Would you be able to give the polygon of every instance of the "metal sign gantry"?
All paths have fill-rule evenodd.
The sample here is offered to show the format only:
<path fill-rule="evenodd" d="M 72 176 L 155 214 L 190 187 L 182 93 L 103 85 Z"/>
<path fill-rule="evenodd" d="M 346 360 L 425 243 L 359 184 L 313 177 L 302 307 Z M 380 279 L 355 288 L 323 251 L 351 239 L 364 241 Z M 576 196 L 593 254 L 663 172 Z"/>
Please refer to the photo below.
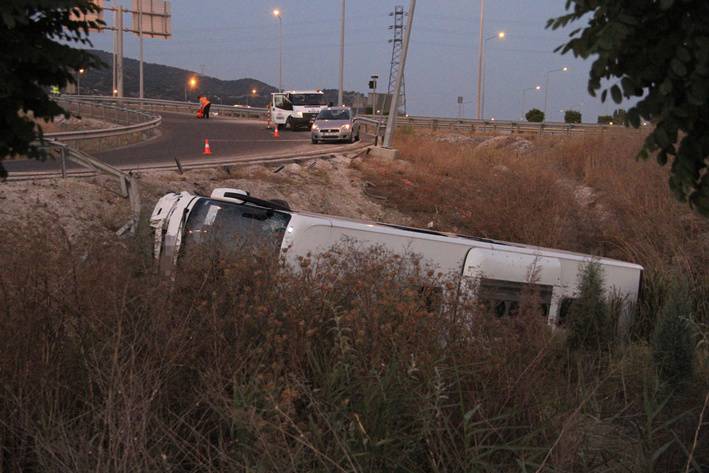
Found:
<path fill-rule="evenodd" d="M 103 11 L 114 11 L 114 25 L 101 27 L 98 31 L 107 30 L 114 32 L 113 65 L 113 80 L 112 87 L 113 95 L 117 97 L 124 97 L 124 91 L 123 78 L 124 74 L 123 61 L 123 36 L 124 32 L 133 33 L 139 37 L 140 47 L 139 72 L 139 97 L 144 98 L 143 47 L 143 40 L 145 36 L 152 38 L 161 38 L 168 39 L 171 35 L 171 9 L 169 1 L 163 0 L 132 0 L 132 9 L 126 9 L 122 5 L 112 6 L 106 6 L 104 0 L 93 0 L 94 4 L 101 8 L 98 18 L 103 20 Z M 124 13 L 132 14 L 131 29 L 124 26 Z"/>

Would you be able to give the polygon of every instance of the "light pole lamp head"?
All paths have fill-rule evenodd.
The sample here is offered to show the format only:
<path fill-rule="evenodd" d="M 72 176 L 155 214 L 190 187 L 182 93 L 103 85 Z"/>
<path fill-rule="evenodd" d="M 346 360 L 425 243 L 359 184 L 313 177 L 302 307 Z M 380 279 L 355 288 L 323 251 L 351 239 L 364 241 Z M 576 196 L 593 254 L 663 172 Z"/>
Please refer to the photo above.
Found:
<path fill-rule="evenodd" d="M 273 10 L 273 16 L 278 17 L 280 18 L 281 14 L 281 13 L 280 9 L 277 8 Z"/>
<path fill-rule="evenodd" d="M 83 74 L 85 71 L 85 69 L 83 68 L 81 68 L 78 70 L 79 74 Z"/>
<path fill-rule="evenodd" d="M 252 89 L 251 91 L 252 95 L 256 95 L 257 91 L 256 89 Z"/>
<path fill-rule="evenodd" d="M 567 72 L 569 69 L 568 67 L 564 66 L 562 69 L 563 72 Z"/>
<path fill-rule="evenodd" d="M 197 85 L 197 80 L 195 77 L 191 77 L 189 80 L 189 84 L 190 88 L 194 89 Z"/>
<path fill-rule="evenodd" d="M 536 91 L 540 91 L 542 89 L 541 85 L 537 85 L 535 88 Z"/>
<path fill-rule="evenodd" d="M 498 39 L 502 40 L 506 38 L 506 32 L 504 31 L 499 31 L 497 35 Z"/>

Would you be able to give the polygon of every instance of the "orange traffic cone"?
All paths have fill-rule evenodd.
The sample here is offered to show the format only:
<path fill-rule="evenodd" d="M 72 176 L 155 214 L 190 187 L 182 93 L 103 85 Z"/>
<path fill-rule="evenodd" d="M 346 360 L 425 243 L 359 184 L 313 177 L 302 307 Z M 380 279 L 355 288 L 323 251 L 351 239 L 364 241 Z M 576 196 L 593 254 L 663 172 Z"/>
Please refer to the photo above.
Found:
<path fill-rule="evenodd" d="M 278 124 L 274 123 L 274 130 L 273 137 L 275 138 L 279 138 L 279 129 Z"/>
<path fill-rule="evenodd" d="M 205 139 L 204 146 L 203 155 L 210 156 L 208 155 L 212 155 L 211 149 L 209 144 L 208 139 Z"/>

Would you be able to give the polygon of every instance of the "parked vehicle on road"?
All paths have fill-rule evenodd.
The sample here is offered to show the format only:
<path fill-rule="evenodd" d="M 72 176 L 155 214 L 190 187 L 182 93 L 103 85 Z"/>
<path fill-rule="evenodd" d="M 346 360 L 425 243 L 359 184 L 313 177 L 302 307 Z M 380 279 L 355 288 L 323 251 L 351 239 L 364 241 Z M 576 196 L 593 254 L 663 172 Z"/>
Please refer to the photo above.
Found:
<path fill-rule="evenodd" d="M 325 96 L 321 90 L 304 90 L 302 91 L 285 91 L 272 94 L 272 100 L 270 110 L 270 119 L 274 127 L 282 128 L 286 127 L 293 130 L 301 128 L 308 128 L 311 126 L 319 112 L 326 107 Z"/>
<path fill-rule="evenodd" d="M 322 141 L 346 141 L 351 143 L 359 139 L 359 124 L 355 122 L 353 111 L 348 107 L 329 107 L 320 111 L 315 120 L 311 128 L 311 139 L 312 143 L 316 144 Z"/>
<path fill-rule="evenodd" d="M 605 288 L 608 292 L 623 297 L 629 308 L 637 301 L 643 267 L 636 264 L 566 251 L 389 224 L 360 221 L 339 217 L 291 210 L 286 202 L 264 200 L 252 197 L 242 190 L 221 188 L 213 191 L 210 197 L 198 196 L 187 192 L 167 194 L 158 201 L 151 217 L 151 225 L 154 229 L 154 255 L 163 270 L 169 273 L 175 270 L 179 257 L 186 248 L 219 244 L 237 251 L 250 251 L 255 244 L 270 244 L 277 259 L 279 250 L 290 264 L 297 265 L 300 258 L 322 254 L 344 240 L 367 246 L 380 246 L 398 255 L 420 255 L 423 260 L 445 274 L 458 274 L 464 280 L 475 279 L 478 284 L 477 295 L 500 316 L 514 314 L 519 306 L 524 288 L 532 284 L 537 291 L 547 320 L 552 324 L 562 323 L 578 292 L 579 275 L 587 263 L 595 260 L 603 270 Z M 529 282 L 532 271 L 536 278 Z"/>

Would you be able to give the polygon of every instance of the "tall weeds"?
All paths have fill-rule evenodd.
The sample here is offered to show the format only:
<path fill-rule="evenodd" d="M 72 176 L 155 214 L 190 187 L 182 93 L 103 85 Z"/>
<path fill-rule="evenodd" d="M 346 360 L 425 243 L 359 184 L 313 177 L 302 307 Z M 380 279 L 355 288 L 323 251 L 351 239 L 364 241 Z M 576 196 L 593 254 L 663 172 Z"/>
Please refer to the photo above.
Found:
<path fill-rule="evenodd" d="M 3 302 L 0 323 L 0 470 L 9 472 L 248 471 L 368 471 L 456 472 L 479 471 L 608 471 L 608 467 L 634 472 L 644 454 L 676 437 L 653 461 L 672 471 L 684 466 L 697 429 L 697 411 L 678 412 L 675 406 L 652 410 L 652 432 L 641 440 L 629 432 L 646 417 L 641 403 L 645 374 L 627 368 L 629 357 L 618 355 L 614 367 L 580 375 L 575 360 L 539 314 L 532 290 L 515 318 L 497 318 L 487 313 L 471 296 L 454 297 L 459 281 L 437 273 L 414 256 L 401 258 L 382 251 L 342 245 L 317 258 L 304 259 L 296 269 L 273 260 L 271 249 L 250 253 L 190 252 L 175 282 L 168 285 L 139 251 L 119 244 L 89 243 L 72 247 L 38 224 L 0 235 L 0 292 Z M 706 463 L 709 454 L 703 446 L 707 431 L 701 428 L 691 465 Z M 622 401 L 617 391 L 621 384 L 628 389 Z M 445 287 L 443 294 L 429 292 L 432 287 Z M 642 364 L 651 359 L 644 354 L 636 358 Z M 666 423 L 680 413 L 682 422 Z"/>

